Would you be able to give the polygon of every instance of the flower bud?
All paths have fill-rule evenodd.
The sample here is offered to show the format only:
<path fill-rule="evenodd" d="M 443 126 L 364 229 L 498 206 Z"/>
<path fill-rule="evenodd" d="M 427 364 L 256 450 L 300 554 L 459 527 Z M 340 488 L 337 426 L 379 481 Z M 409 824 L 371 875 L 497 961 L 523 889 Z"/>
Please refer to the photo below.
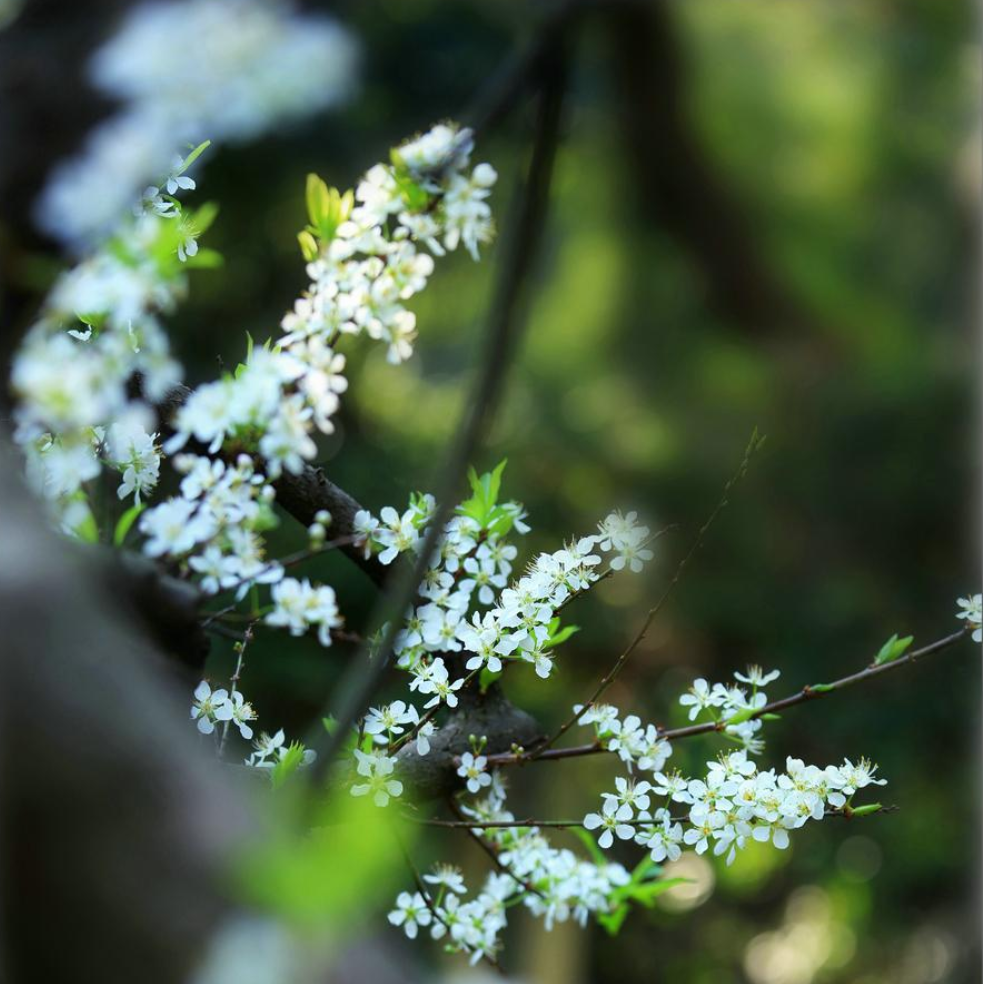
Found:
<path fill-rule="evenodd" d="M 472 173 L 472 182 L 479 187 L 489 188 L 495 184 L 498 176 L 494 167 L 487 163 L 483 162 L 478 164 L 474 169 Z"/>

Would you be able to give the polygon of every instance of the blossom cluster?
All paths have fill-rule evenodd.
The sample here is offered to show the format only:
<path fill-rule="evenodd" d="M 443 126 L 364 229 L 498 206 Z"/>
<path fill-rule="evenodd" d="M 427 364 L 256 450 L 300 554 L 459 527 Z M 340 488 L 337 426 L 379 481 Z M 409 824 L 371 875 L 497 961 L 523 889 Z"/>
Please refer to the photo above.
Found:
<path fill-rule="evenodd" d="M 518 549 L 507 540 L 510 532 L 528 533 L 523 507 L 514 501 L 497 502 L 503 465 L 488 475 L 470 475 L 473 496 L 461 503 L 436 540 L 431 562 L 418 589 L 419 602 L 412 606 L 393 644 L 398 666 L 410 675 L 409 691 L 426 699 L 421 708 L 404 699 L 369 710 L 358 733 L 369 737 L 354 753 L 357 764 L 353 795 L 372 795 L 377 805 L 384 806 L 402 793 L 396 753 L 412 739 L 419 755 L 427 755 L 437 726 L 432 717 L 442 708 L 456 709 L 460 690 L 480 672 L 500 675 L 509 661 L 531 664 L 539 677 L 548 677 L 553 665 L 553 645 L 565 636 L 559 630 L 558 610 L 601 578 L 602 555 L 608 556 L 608 571 L 627 567 L 638 572 L 653 553 L 645 546 L 651 535 L 634 514 L 613 513 L 598 525 L 598 533 L 580 538 L 565 548 L 536 556 L 523 575 L 509 582 Z M 354 526 L 367 552 L 375 552 L 382 563 L 391 564 L 404 552 L 415 556 L 423 546 L 436 506 L 431 495 L 414 495 L 405 511 L 386 506 L 377 518 L 364 509 L 354 517 Z M 629 721 L 622 740 L 626 761 L 638 756 L 644 768 L 661 768 L 670 750 L 651 727 L 636 740 Z M 469 791 L 477 793 L 492 781 L 480 743 L 461 757 L 459 772 Z M 452 676 L 451 667 L 462 663 L 467 675 Z M 461 654 L 460 660 L 448 661 L 450 654 Z"/>
<path fill-rule="evenodd" d="M 292 746 L 300 749 L 300 766 L 305 767 L 313 763 L 318 754 L 313 750 L 304 748 L 295 742 L 291 745 L 287 745 L 284 730 L 280 729 L 271 735 L 263 731 L 253 742 L 253 752 L 243 761 L 246 766 L 259 769 L 272 769 L 285 760 Z"/>
<path fill-rule="evenodd" d="M 272 521 L 273 489 L 248 455 L 239 455 L 234 464 L 198 455 L 182 454 L 173 460 L 174 468 L 184 476 L 180 484 L 180 494 L 146 510 L 140 518 L 139 528 L 146 538 L 143 547 L 144 554 L 179 562 L 199 579 L 199 586 L 207 595 L 235 587 L 242 594 L 254 583 L 273 584 L 283 578 L 283 568 L 278 562 L 266 560 L 262 532 Z"/>
<path fill-rule="evenodd" d="M 760 770 L 742 748 L 708 763 L 708 771 L 704 779 L 687 779 L 678 774 L 656 774 L 654 782 L 617 779 L 616 792 L 604 795 L 600 812 L 586 814 L 583 825 L 589 830 L 600 830 L 599 847 L 609 848 L 615 838 L 634 841 L 650 850 L 652 861 L 677 860 L 685 844 L 701 855 L 712 846 L 714 855 L 726 855 L 727 864 L 733 863 L 737 852 L 753 840 L 785 849 L 789 842 L 789 831 L 803 826 L 808 820 L 823 820 L 828 808 L 843 809 L 857 791 L 872 784 L 883 785 L 885 781 L 874 777 L 877 768 L 864 759 L 855 764 L 848 759 L 840 765 L 821 768 L 790 757 L 786 761 L 786 771 Z M 684 821 L 671 816 L 671 803 L 685 804 L 689 809 Z M 653 797 L 666 799 L 670 806 L 650 809 Z"/>
<path fill-rule="evenodd" d="M 608 850 L 616 840 L 632 841 L 647 850 L 649 867 L 630 872 L 618 864 L 580 858 L 571 851 L 554 849 L 539 827 L 517 825 L 507 806 L 502 774 L 489 770 L 487 757 L 478 753 L 485 743 L 472 741 L 475 751 L 461 754 L 457 772 L 471 795 L 488 791 L 483 799 L 457 804 L 461 813 L 474 822 L 474 832 L 495 856 L 502 873 L 490 874 L 482 891 L 466 902 L 459 875 L 436 874 L 426 879 L 440 888 L 438 895 L 402 892 L 388 918 L 413 938 L 425 927 L 433 938 L 445 940 L 448 949 L 468 954 L 472 962 L 496 955 L 508 908 L 519 903 L 543 919 L 546 928 L 572 917 L 583 925 L 591 915 L 602 919 L 624 905 L 637 878 L 658 878 L 662 862 L 678 860 L 685 848 L 726 856 L 728 865 L 750 841 L 769 842 L 781 850 L 789 845 L 789 832 L 833 812 L 850 812 L 854 794 L 868 786 L 885 784 L 867 759 L 819 768 L 789 756 L 784 772 L 761 769 L 749 758 L 763 746 L 741 722 L 721 732 L 744 746 L 708 763 L 703 778 L 685 778 L 681 773 L 663 771 L 673 749 L 656 726 L 643 724 L 637 715 L 622 716 L 612 705 L 575 706 L 578 724 L 593 727 L 598 747 L 615 754 L 627 767 L 630 775 L 616 777 L 614 791 L 602 795 L 600 808 L 583 816 L 582 827 L 597 834 L 597 847 Z M 722 723 L 738 713 L 759 710 L 767 702 L 762 689 L 779 675 L 754 666 L 734 677 L 751 690 L 698 681 L 679 701 L 693 720 L 705 711 Z M 399 728 L 416 716 L 388 717 Z M 674 816 L 673 805 L 682 804 L 685 814 Z M 602 526 L 602 532 L 618 522 L 609 518 Z"/>
<path fill-rule="evenodd" d="M 671 743 L 662 736 L 654 724 L 643 724 L 638 715 L 627 715 L 622 719 L 617 708 L 606 704 L 596 704 L 585 709 L 580 705 L 575 705 L 574 710 L 578 715 L 577 723 L 582 726 L 594 725 L 596 744 L 608 751 L 616 754 L 629 770 L 658 773 L 672 754 Z"/>
<path fill-rule="evenodd" d="M 654 555 L 645 545 L 651 532 L 632 515 L 611 514 L 598 526 L 598 533 L 582 537 L 555 552 L 538 554 L 521 578 L 508 582 L 518 550 L 504 539 L 511 528 L 522 534 L 528 530 L 521 506 L 511 501 L 491 509 L 486 517 L 475 519 L 465 503 L 446 525 L 419 591 L 425 602 L 412 610 L 395 644 L 399 665 L 415 676 L 410 689 L 426 694 L 443 694 L 450 707 L 455 705 L 454 684 L 447 685 L 445 661 L 431 654 L 463 651 L 469 655 L 464 668 L 500 673 L 506 660 L 529 662 L 541 678 L 549 677 L 553 664 L 552 644 L 558 609 L 602 578 L 602 555 L 608 555 L 608 570 L 617 571 L 628 565 L 635 573 Z M 432 499 L 420 496 L 403 514 L 388 506 L 377 519 L 364 510 L 355 517 L 356 529 L 384 563 L 390 563 L 402 552 L 417 552 L 433 507 Z M 484 611 L 467 611 L 474 605 L 491 607 Z"/>
<path fill-rule="evenodd" d="M 319 642 L 326 647 L 331 645 L 331 631 L 341 626 L 343 622 L 338 609 L 334 589 L 327 585 L 312 585 L 308 579 L 284 578 L 273 586 L 271 593 L 274 608 L 264 618 L 265 625 L 287 628 L 293 636 L 301 636 L 311 627 L 317 628 Z"/>
<path fill-rule="evenodd" d="M 87 503 L 81 487 L 99 475 L 104 463 L 115 467 L 123 461 L 121 497 L 146 490 L 156 484 L 160 468 L 152 413 L 145 404 L 132 398 L 126 383 L 139 373 L 145 395 L 158 400 L 179 380 L 180 370 L 170 355 L 157 312 L 170 310 L 186 286 L 176 257 L 159 252 L 156 246 L 167 238 L 166 220 L 148 215 L 137 221 L 129 250 L 116 250 L 117 240 L 58 279 L 40 320 L 32 326 L 14 359 L 10 384 L 17 401 L 15 439 L 27 457 L 29 479 L 58 517 Z"/>
<path fill-rule="evenodd" d="M 193 391 L 174 416 L 173 434 L 161 443 L 153 405 L 180 379 L 160 323 L 187 290 L 186 267 L 208 264 L 197 243 L 215 210 L 185 211 L 178 196 L 196 187 L 188 170 L 205 145 L 174 161 L 172 148 L 207 131 L 220 140 L 245 139 L 277 120 L 300 115 L 341 99 L 351 77 L 352 43 L 330 20 L 294 16 L 285 3 L 250 0 L 158 0 L 134 11 L 94 63 L 103 90 L 124 98 L 124 109 L 95 134 L 86 154 L 57 175 L 44 200 L 42 217 L 73 243 L 107 239 L 58 281 L 13 365 L 19 441 L 27 454 L 29 474 L 67 531 L 90 536 L 95 526 L 85 487 L 107 467 L 120 475 L 116 496 L 133 499 L 144 552 L 211 594 L 234 590 L 237 604 L 253 586 L 269 587 L 270 605 L 253 600 L 246 637 L 261 625 L 331 644 L 343 622 L 333 587 L 285 575 L 288 560 L 268 559 L 264 532 L 276 523 L 274 482 L 285 472 L 298 473 L 317 455 L 316 434 L 330 434 L 346 386 L 343 336 L 364 335 L 385 345 L 389 362 L 399 364 L 413 353 L 417 319 L 407 305 L 427 285 L 437 258 L 462 247 L 474 258 L 495 233 L 488 199 L 498 176 L 488 163 L 471 164 L 472 133 L 443 123 L 398 147 L 345 195 L 311 175 L 307 190 L 308 225 L 299 236 L 310 285 L 282 320 L 279 339 L 249 349 L 242 365 Z M 741 747 L 708 764 L 705 775 L 689 778 L 665 768 L 674 749 L 659 728 L 609 705 L 576 706 L 577 722 L 594 728 L 595 749 L 615 755 L 627 771 L 581 821 L 603 851 L 619 840 L 634 841 L 648 852 L 634 872 L 606 860 L 587 836 L 592 860 L 553 846 L 540 827 L 516 824 L 484 737 L 454 759 L 462 796 L 454 802 L 500 867 L 471 898 L 459 871 L 438 866 L 415 892 L 401 892 L 388 919 L 412 938 L 422 929 L 473 961 L 495 957 L 511 906 L 520 904 L 550 927 L 559 922 L 609 916 L 686 847 L 733 859 L 752 840 L 786 848 L 790 831 L 835 812 L 851 813 L 857 791 L 883 782 L 867 759 L 819 768 L 790 757 L 782 771 L 757 766 L 766 686 L 779 675 L 753 666 L 726 685 L 698 678 L 679 704 Z M 593 532 L 537 557 L 516 577 L 513 535 L 529 532 L 521 504 L 497 499 L 504 464 L 488 475 L 470 474 L 471 494 L 440 527 L 418 591 L 393 640 L 397 666 L 409 677 L 404 697 L 372 708 L 352 731 L 350 792 L 384 808 L 405 792 L 399 769 L 406 752 L 430 755 L 439 713 L 456 708 L 465 687 L 484 688 L 513 665 L 525 662 L 541 680 L 552 676 L 558 646 L 576 628 L 560 624 L 564 606 L 613 572 L 640 572 L 653 556 L 650 531 L 634 513 L 610 513 Z M 220 755 L 231 727 L 254 746 L 244 764 L 266 771 L 309 764 L 315 755 L 279 731 L 254 737 L 255 710 L 238 689 L 244 640 L 230 689 L 197 685 L 189 716 L 201 735 L 220 734 Z M 361 549 L 385 566 L 420 555 L 438 511 L 433 496 L 418 493 L 403 510 L 360 511 L 353 519 Z M 139 512 L 158 484 L 165 454 L 180 477 L 179 494 Z M 983 639 L 983 596 L 959 599 L 959 617 Z M 330 516 L 319 513 L 309 531 L 313 553 L 323 545 Z M 188 43 L 178 53 L 168 26 L 180 18 Z M 284 65 L 299 78 L 277 89 Z M 111 177 L 113 195 L 99 191 Z"/>
<path fill-rule="evenodd" d="M 160 316 L 171 312 L 187 291 L 186 262 L 198 253 L 196 237 L 207 228 L 216 212 L 208 207 L 186 214 L 174 194 L 163 197 L 162 188 L 178 193 L 196 187 L 187 170 L 207 145 L 202 145 L 184 159 L 178 158 L 158 188 L 147 189 L 128 221 L 120 221 L 112 234 L 77 265 L 60 276 L 48 296 L 40 318 L 28 332 L 14 360 L 10 384 L 17 399 L 15 439 L 26 455 L 30 480 L 66 533 L 91 537 L 94 523 L 84 485 L 100 475 L 103 464 L 124 473 L 118 492 L 121 499 L 133 493 L 136 500 L 158 482 L 160 461 L 153 405 L 180 380 L 180 366 L 171 356 Z M 142 398 L 133 395 L 135 379 Z"/>
<path fill-rule="evenodd" d="M 760 717 L 751 717 L 767 705 L 767 696 L 762 688 L 778 678 L 781 673 L 777 670 L 765 672 L 758 666 L 748 666 L 746 673 L 734 672 L 737 684 L 715 683 L 711 685 L 703 678 L 696 679 L 689 692 L 679 697 L 679 703 L 689 709 L 689 720 L 694 721 L 704 713 L 723 726 L 724 733 L 741 742 L 744 747 L 753 753 L 761 752 L 764 743 L 755 736 L 762 726 Z"/>
<path fill-rule="evenodd" d="M 255 138 L 272 127 L 327 109 L 345 100 L 352 91 L 357 50 L 351 35 L 328 17 L 296 14 L 286 0 L 154 0 L 132 7 L 116 33 L 93 55 L 88 74 L 96 89 L 121 105 L 119 111 L 93 130 L 82 152 L 57 168 L 38 205 L 38 221 L 48 233 L 74 245 L 89 242 L 111 231 L 148 182 L 165 173 L 176 148 L 206 139 L 232 143 Z M 150 197 L 159 201 L 163 187 L 172 195 L 181 186 L 179 177 L 157 183 Z"/>
<path fill-rule="evenodd" d="M 191 719 L 196 722 L 197 729 L 201 734 L 208 735 L 213 734 L 217 723 L 232 722 L 238 729 L 242 737 L 247 740 L 253 738 L 253 732 L 250 722 L 256 719 L 256 712 L 239 691 L 234 689 L 230 692 L 223 688 L 213 690 L 207 681 L 201 681 L 194 691 L 194 700 L 191 710 Z"/>
<path fill-rule="evenodd" d="M 631 880 L 631 874 L 621 864 L 588 862 L 569 849 L 554 847 L 538 827 L 477 827 L 475 832 L 491 847 L 505 871 L 489 873 L 481 890 L 470 899 L 465 900 L 466 889 L 460 874 L 443 866 L 423 878 L 437 889 L 435 895 L 401 892 L 389 917 L 390 922 L 403 928 L 408 937 L 415 938 L 420 927 L 429 928 L 431 938 L 443 941 L 449 950 L 467 954 L 472 963 L 494 956 L 499 948 L 501 934 L 507 924 L 507 911 L 519 902 L 531 913 L 543 919 L 545 928 L 573 919 L 583 926 L 591 915 L 610 912 L 617 903 L 618 892 Z M 460 806 L 463 813 L 477 824 L 511 822 L 516 819 L 506 807 L 506 791 L 501 778 L 496 772 L 484 799 Z"/>
<path fill-rule="evenodd" d="M 223 688 L 213 689 L 209 683 L 203 679 L 194 691 L 190 716 L 200 734 L 205 735 L 215 734 L 217 726 L 235 726 L 244 740 L 254 739 L 252 723 L 257 720 L 256 710 L 234 686 L 230 691 Z M 253 742 L 253 752 L 243 761 L 246 766 L 259 769 L 272 769 L 284 759 L 291 747 L 286 744 L 284 731 L 280 729 L 273 736 L 263 731 Z M 307 766 L 315 760 L 316 754 L 313 750 L 300 749 L 300 766 Z"/>
<path fill-rule="evenodd" d="M 433 257 L 458 244 L 489 241 L 493 231 L 487 198 L 496 176 L 489 164 L 479 164 L 467 175 L 471 145 L 470 131 L 444 124 L 393 151 L 394 164 L 374 166 L 352 194 L 342 196 L 312 175 L 308 190 L 309 227 L 301 237 L 310 259 L 307 272 L 313 282 L 282 321 L 283 334 L 274 348 L 254 349 L 237 372 L 198 388 L 178 411 L 170 451 L 192 438 L 208 446 L 213 454 L 226 444 L 261 455 L 268 474 L 275 479 L 283 469 L 296 473 L 317 454 L 313 432 L 332 433 L 341 393 L 346 390 L 345 357 L 336 347 L 342 336 L 363 334 L 387 344 L 389 361 L 397 363 L 410 357 L 417 319 L 404 303 L 424 288 L 434 266 Z"/>
<path fill-rule="evenodd" d="M 91 539 L 98 533 L 84 485 L 97 477 L 107 460 L 100 429 L 124 421 L 154 439 L 152 409 L 132 395 L 132 381 L 139 377 L 142 395 L 152 405 L 180 380 L 180 367 L 171 356 L 159 316 L 170 312 L 187 291 L 186 264 L 212 265 L 210 251 L 199 253 L 198 239 L 215 216 L 213 207 L 184 211 L 178 196 L 196 187 L 188 169 L 208 144 L 207 140 L 182 158 L 174 150 L 210 136 L 218 140 L 245 140 L 286 119 L 313 113 L 347 97 L 354 74 L 355 45 L 346 32 L 328 18 L 295 15 L 288 3 L 256 0 L 159 0 L 134 7 L 113 37 L 93 57 L 89 73 L 100 90 L 122 103 L 121 111 L 96 128 L 82 154 L 57 168 L 38 205 L 38 220 L 47 232 L 88 253 L 76 266 L 58 278 L 37 324 L 33 325 L 14 360 L 11 384 L 17 403 L 15 437 L 28 459 L 28 475 L 64 532 Z M 160 457 L 152 464 L 148 451 L 137 464 L 124 465 L 121 495 L 140 494 L 155 482 Z"/>

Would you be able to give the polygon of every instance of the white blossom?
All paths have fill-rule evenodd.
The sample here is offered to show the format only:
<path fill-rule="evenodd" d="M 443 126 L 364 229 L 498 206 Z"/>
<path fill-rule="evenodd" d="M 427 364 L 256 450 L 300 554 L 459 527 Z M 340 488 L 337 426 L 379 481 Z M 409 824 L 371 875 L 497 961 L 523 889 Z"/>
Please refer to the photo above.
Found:
<path fill-rule="evenodd" d="M 626 822 L 632 819 L 632 808 L 626 804 L 608 801 L 604 804 L 600 813 L 589 813 L 584 817 L 583 824 L 586 830 L 602 829 L 598 841 L 598 845 L 605 850 L 612 845 L 615 834 L 621 839 L 628 840 L 634 837 L 634 827 Z"/>
<path fill-rule="evenodd" d="M 973 641 L 978 643 L 983 642 L 983 594 L 976 594 L 965 598 L 959 598 L 957 602 L 961 609 L 957 614 L 957 618 L 964 619 L 973 630 L 972 635 Z"/>
<path fill-rule="evenodd" d="M 207 681 L 201 681 L 194 691 L 194 700 L 191 710 L 191 719 L 196 722 L 197 730 L 206 735 L 214 732 L 216 722 L 223 722 L 232 719 L 235 709 L 226 689 L 220 689 L 213 691 Z"/>
<path fill-rule="evenodd" d="M 366 753 L 356 749 L 354 753 L 357 763 L 357 775 L 366 778 L 366 782 L 352 784 L 351 790 L 352 796 L 372 795 L 374 804 L 380 808 L 388 806 L 390 798 L 400 797 L 403 790 L 402 782 L 392 777 L 396 766 L 396 759 L 381 752 Z"/>
<path fill-rule="evenodd" d="M 491 784 L 491 777 L 486 770 L 487 764 L 487 758 L 482 755 L 475 756 L 472 752 L 466 752 L 460 756 L 460 764 L 457 770 L 457 774 L 466 779 L 467 789 L 472 793 L 478 793 L 482 788 Z"/>
<path fill-rule="evenodd" d="M 407 937 L 414 940 L 417 936 L 419 927 L 427 927 L 431 922 L 432 914 L 423 897 L 419 892 L 414 893 L 402 892 L 396 899 L 396 908 L 388 914 L 388 920 L 392 925 L 402 927 Z"/>

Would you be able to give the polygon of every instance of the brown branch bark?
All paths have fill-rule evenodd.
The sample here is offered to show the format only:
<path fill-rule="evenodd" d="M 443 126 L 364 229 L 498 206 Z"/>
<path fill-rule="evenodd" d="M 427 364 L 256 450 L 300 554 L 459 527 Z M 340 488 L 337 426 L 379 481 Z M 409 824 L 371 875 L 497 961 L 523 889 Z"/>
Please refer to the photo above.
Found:
<path fill-rule="evenodd" d="M 493 685 L 484 696 L 474 691 L 462 691 L 461 704 L 430 740 L 430 751 L 425 757 L 417 754 L 415 742 L 408 743 L 397 753 L 399 778 L 407 784 L 408 790 L 415 798 L 423 800 L 445 796 L 459 788 L 461 781 L 456 774 L 459 756 L 470 748 L 469 736 L 487 737 L 486 755 L 506 753 L 514 747 L 531 744 L 542 732 L 533 716 L 511 704 L 499 688 Z"/>

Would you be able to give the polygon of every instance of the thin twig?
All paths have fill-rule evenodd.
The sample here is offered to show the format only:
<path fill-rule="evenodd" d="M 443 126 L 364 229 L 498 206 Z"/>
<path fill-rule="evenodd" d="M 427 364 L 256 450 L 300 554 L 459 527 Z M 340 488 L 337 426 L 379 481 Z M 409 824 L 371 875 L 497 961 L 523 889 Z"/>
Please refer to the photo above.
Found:
<path fill-rule="evenodd" d="M 230 696 L 234 698 L 243 668 L 245 651 L 253 636 L 254 624 L 250 624 L 245 629 L 241 640 L 236 644 L 237 658 L 234 670 L 230 680 Z M 231 723 L 231 719 L 225 721 L 219 747 L 219 758 L 223 755 Z"/>
<path fill-rule="evenodd" d="M 451 928 L 440 912 L 430 895 L 430 893 L 403 840 L 400 836 L 398 831 L 394 826 L 393 830 L 405 862 L 410 871 L 417 890 L 423 899 L 434 920 L 442 924 L 449 933 Z M 483 952 L 480 958 L 498 972 L 503 973 L 501 966 L 495 958 Z M 471 953 L 473 949 L 462 943 L 465 951 Z"/>
<path fill-rule="evenodd" d="M 530 882 L 517 874 L 501 859 L 500 852 L 496 845 L 482 837 L 473 827 L 467 827 L 466 831 L 468 835 L 502 872 L 506 874 L 523 887 L 524 890 L 543 898 L 543 893 Z M 458 820 L 465 821 L 465 816 L 454 797 L 450 797 L 448 803 L 450 810 L 454 813 Z"/>
<path fill-rule="evenodd" d="M 645 637 L 654 619 L 667 602 L 691 559 L 700 548 L 708 531 L 721 511 L 726 507 L 731 490 L 744 477 L 751 459 L 764 440 L 755 429 L 738 469 L 725 485 L 721 496 L 711 513 L 699 530 L 689 550 L 677 566 L 672 578 L 659 600 L 648 612 L 642 626 L 611 668 L 601 680 L 588 701 L 570 716 L 555 733 L 530 752 L 528 757 L 534 759 L 542 757 L 579 719 L 582 714 L 592 708 L 616 678 L 629 658 Z"/>
<path fill-rule="evenodd" d="M 284 569 L 334 550 L 352 546 L 363 541 L 365 537 L 357 535 L 345 535 L 326 542 L 317 547 L 307 548 L 268 563 L 257 572 L 250 576 L 222 587 L 219 593 L 224 593 L 242 588 L 248 585 L 256 584 L 259 577 L 280 568 Z M 208 612 L 209 620 L 235 609 L 237 602 L 217 612 Z"/>
<path fill-rule="evenodd" d="M 971 630 L 969 626 L 887 663 L 869 665 L 863 669 L 827 684 L 808 685 L 790 696 L 768 703 L 750 715 L 746 720 L 753 720 L 849 687 L 890 671 L 912 664 L 925 657 L 950 648 L 967 636 Z M 578 757 L 607 752 L 606 748 L 596 741 L 590 744 L 547 750 L 535 756 L 522 752 L 487 755 L 488 768 L 520 764 L 534 760 L 540 761 Z M 673 729 L 659 729 L 659 738 L 673 740 L 727 730 L 728 722 L 724 720 L 705 722 Z"/>
<path fill-rule="evenodd" d="M 419 825 L 470 830 L 497 829 L 555 828 L 560 829 L 581 828 L 585 826 L 583 819 L 544 820 L 531 818 L 522 820 L 502 820 L 498 821 L 458 819 L 448 820 L 433 818 L 416 818 L 404 814 L 404 818 Z M 618 821 L 619 825 L 634 827 L 657 826 L 663 822 L 649 817 Z M 839 817 L 847 819 L 854 817 L 857 808 L 840 807 L 826 809 L 824 817 Z M 898 806 L 882 806 L 878 804 L 873 804 L 879 808 L 863 815 L 897 812 Z M 669 823 L 686 823 L 689 819 L 685 817 L 671 817 Z"/>
<path fill-rule="evenodd" d="M 229 627 L 221 622 L 212 620 L 202 625 L 203 631 L 213 634 L 238 642 L 242 641 L 245 634 Z"/>

